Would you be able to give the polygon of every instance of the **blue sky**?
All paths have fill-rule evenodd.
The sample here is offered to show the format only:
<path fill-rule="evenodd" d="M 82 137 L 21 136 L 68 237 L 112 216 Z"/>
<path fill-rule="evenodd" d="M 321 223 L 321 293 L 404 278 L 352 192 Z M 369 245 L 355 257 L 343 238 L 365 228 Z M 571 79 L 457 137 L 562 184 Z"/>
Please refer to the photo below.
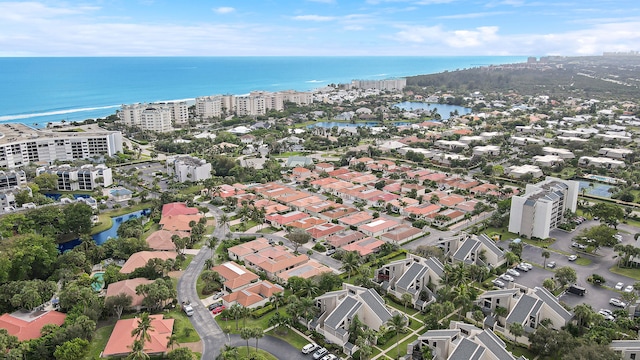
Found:
<path fill-rule="evenodd" d="M 114 0 L 60 1 L 0 1 L 0 56 L 290 56 L 399 55 L 422 56 L 467 55 L 599 55 L 604 51 L 640 51 L 640 3 L 636 0 L 485 0 L 256 0 L 213 1 L 195 0 Z"/>

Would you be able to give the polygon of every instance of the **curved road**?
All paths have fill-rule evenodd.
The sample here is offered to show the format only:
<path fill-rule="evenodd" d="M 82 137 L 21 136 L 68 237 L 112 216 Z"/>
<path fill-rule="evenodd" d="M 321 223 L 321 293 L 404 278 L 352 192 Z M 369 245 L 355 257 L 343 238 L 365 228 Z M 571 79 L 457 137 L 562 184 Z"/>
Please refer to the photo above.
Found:
<path fill-rule="evenodd" d="M 266 335 L 258 341 L 258 348 L 267 352 L 279 359 L 296 360 L 309 360 L 312 356 L 302 354 L 301 351 L 283 340 L 269 335 Z M 230 337 L 230 345 L 235 347 L 246 346 L 247 342 L 238 335 L 233 333 Z M 255 349 L 255 338 L 249 339 L 249 346 Z"/>
<path fill-rule="evenodd" d="M 178 282 L 177 290 L 179 303 L 187 299 L 191 301 L 194 310 L 194 314 L 190 319 L 195 329 L 201 338 L 203 346 L 202 359 L 215 359 L 218 355 L 226 339 L 225 335 L 217 323 L 209 310 L 204 306 L 197 293 L 196 286 L 197 278 L 203 269 L 206 261 L 211 255 L 211 250 L 207 247 L 203 247 L 194 258 L 182 275 Z M 201 204 L 207 206 L 215 216 L 217 222 L 222 212 L 215 207 L 208 204 Z M 216 227 L 212 236 L 214 236 L 220 239 L 224 239 L 224 228 Z"/>

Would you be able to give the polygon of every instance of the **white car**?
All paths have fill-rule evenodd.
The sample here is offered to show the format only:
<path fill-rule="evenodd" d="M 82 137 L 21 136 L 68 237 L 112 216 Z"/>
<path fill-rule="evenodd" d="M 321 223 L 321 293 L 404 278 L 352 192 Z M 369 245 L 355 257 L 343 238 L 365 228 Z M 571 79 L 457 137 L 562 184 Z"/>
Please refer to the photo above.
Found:
<path fill-rule="evenodd" d="M 337 358 L 337 356 L 333 354 L 329 354 L 325 356 L 320 360 L 336 360 Z"/>
<path fill-rule="evenodd" d="M 325 356 L 328 352 L 328 351 L 325 347 L 319 349 L 313 354 L 313 358 L 317 360 L 318 360 Z"/>
<path fill-rule="evenodd" d="M 522 271 L 527 272 L 532 269 L 526 266 L 521 263 L 516 266 L 517 269 Z"/>
<path fill-rule="evenodd" d="M 505 280 L 508 281 L 513 282 L 515 280 L 514 277 L 511 276 L 507 274 L 502 274 L 500 277 Z"/>
<path fill-rule="evenodd" d="M 625 287 L 623 291 L 627 293 L 630 293 L 634 291 L 634 289 L 633 285 L 629 285 Z"/>
<path fill-rule="evenodd" d="M 522 263 L 518 264 L 524 267 L 527 267 L 530 271 L 533 267 L 534 266 L 529 263 L 525 262 L 524 262 L 520 262 Z"/>
<path fill-rule="evenodd" d="M 575 255 L 570 255 L 569 257 L 568 255 L 568 260 L 571 261 L 575 261 L 577 258 L 577 256 Z"/>
<path fill-rule="evenodd" d="M 507 274 L 512 276 L 519 277 L 520 275 L 520 273 L 514 269 L 508 269 L 506 272 Z"/>
<path fill-rule="evenodd" d="M 615 318 L 611 312 L 610 311 L 606 311 L 603 309 L 602 309 L 598 311 L 598 314 L 602 315 L 605 319 L 611 321 L 615 320 Z"/>
<path fill-rule="evenodd" d="M 505 287 L 505 283 L 504 282 L 497 279 L 493 280 L 492 283 L 496 286 L 500 288 L 504 288 Z"/>
<path fill-rule="evenodd" d="M 624 283 L 620 282 L 619 282 L 615 285 L 615 289 L 618 290 L 622 290 L 624 286 Z"/>
<path fill-rule="evenodd" d="M 556 266 L 556 262 L 554 261 L 550 261 L 552 262 L 548 262 L 546 265 L 547 268 L 555 268 Z"/>
<path fill-rule="evenodd" d="M 303 354 L 308 354 L 312 352 L 317 348 L 318 348 L 318 345 L 314 343 L 310 343 L 306 345 L 301 350 Z"/>
<path fill-rule="evenodd" d="M 626 307 L 626 302 L 625 304 L 622 300 L 615 298 L 611 298 L 609 302 L 610 304 L 614 306 L 623 308 Z"/>

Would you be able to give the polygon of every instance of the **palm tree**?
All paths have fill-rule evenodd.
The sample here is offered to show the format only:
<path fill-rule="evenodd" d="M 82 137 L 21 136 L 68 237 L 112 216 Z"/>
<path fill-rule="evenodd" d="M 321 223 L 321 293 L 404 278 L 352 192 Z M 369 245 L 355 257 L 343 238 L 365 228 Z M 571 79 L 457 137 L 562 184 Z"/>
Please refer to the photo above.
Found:
<path fill-rule="evenodd" d="M 550 252 L 546 250 L 543 250 L 541 255 L 542 255 L 544 263 L 543 264 L 543 268 L 546 268 L 546 262 L 547 260 L 550 256 Z"/>
<path fill-rule="evenodd" d="M 279 305 L 284 301 L 284 293 L 282 292 L 277 292 L 279 293 L 274 293 L 269 299 L 270 302 L 275 305 L 276 311 L 277 313 Z"/>
<path fill-rule="evenodd" d="M 246 322 L 247 316 L 248 318 L 251 313 L 251 309 L 241 306 L 240 310 L 240 316 L 242 317 L 243 321 L 243 327 L 246 326 Z"/>
<path fill-rule="evenodd" d="M 239 319 L 241 315 L 242 308 L 243 308 L 240 304 L 236 303 L 234 303 L 234 304 L 230 306 L 229 311 L 230 315 L 234 317 L 236 324 L 236 332 L 239 328 Z"/>
<path fill-rule="evenodd" d="M 343 263 L 342 270 L 348 272 L 348 281 L 350 281 L 350 278 L 353 272 L 357 270 L 360 264 L 360 258 L 357 252 L 353 251 L 349 252 L 348 252 L 343 256 L 342 261 Z"/>
<path fill-rule="evenodd" d="M 244 327 L 240 331 L 240 335 L 242 339 L 246 340 L 247 346 L 247 355 L 249 358 L 250 354 L 249 349 L 250 351 L 249 344 L 249 339 L 253 338 L 253 333 L 254 333 L 253 329 Z"/>
<path fill-rule="evenodd" d="M 138 324 L 136 328 L 131 332 L 131 336 L 135 337 L 139 341 L 140 341 L 143 348 L 146 341 L 150 341 L 151 339 L 150 331 L 153 330 L 153 326 L 151 324 L 151 318 L 149 317 L 149 313 L 145 312 L 140 315 L 138 319 Z"/>
<path fill-rule="evenodd" d="M 207 245 L 211 250 L 211 258 L 214 258 L 215 254 L 215 248 L 217 243 L 219 239 L 217 237 L 211 236 L 207 241 Z"/>
<path fill-rule="evenodd" d="M 401 297 L 401 299 L 404 305 L 404 309 L 405 313 L 406 311 L 407 304 L 412 303 L 413 299 L 413 297 L 408 293 L 403 293 Z"/>
<path fill-rule="evenodd" d="M 255 348 L 257 353 L 258 348 L 258 344 L 259 338 L 263 337 L 264 336 L 264 332 L 262 328 L 258 327 L 253 327 L 252 329 L 251 327 L 253 334 L 253 338 L 257 339 L 256 340 L 256 343 Z"/>
<path fill-rule="evenodd" d="M 144 351 L 144 342 L 139 340 L 134 340 L 134 341 L 131 348 L 131 352 L 126 358 L 126 360 L 147 360 L 149 359 L 149 355 L 147 355 Z"/>
<path fill-rule="evenodd" d="M 276 312 L 269 320 L 268 325 L 276 328 L 276 333 L 278 328 L 284 328 L 288 331 L 288 330 L 292 323 L 292 319 L 288 316 L 279 312 Z"/>
<path fill-rule="evenodd" d="M 311 279 L 304 279 L 304 281 L 302 284 L 302 289 L 304 294 L 308 297 L 313 297 L 319 292 L 319 288 L 315 285 Z"/>
<path fill-rule="evenodd" d="M 590 304 L 578 304 L 574 309 L 574 315 L 577 321 L 578 328 L 581 330 L 590 323 L 594 316 L 594 312 Z"/>
<path fill-rule="evenodd" d="M 238 349 L 235 347 L 227 345 L 225 345 L 221 351 L 221 352 L 218 357 L 217 360 L 235 360 L 239 358 L 239 356 Z"/>
<path fill-rule="evenodd" d="M 405 331 L 407 324 L 407 319 L 401 314 L 397 313 L 390 318 L 387 322 L 387 324 L 391 330 L 395 332 L 396 336 L 396 342 L 397 354 L 396 359 L 399 358 L 399 350 L 400 352 L 399 343 L 399 334 Z"/>
<path fill-rule="evenodd" d="M 519 257 L 515 254 L 512 252 L 508 251 L 504 254 L 507 261 L 507 267 L 512 264 L 518 261 L 519 259 Z"/>
<path fill-rule="evenodd" d="M 169 343 L 168 341 L 167 346 L 171 348 L 173 350 L 175 346 L 179 346 L 180 344 L 178 340 L 178 335 L 174 333 L 172 333 L 172 334 L 169 338 Z"/>
<path fill-rule="evenodd" d="M 513 335 L 514 335 L 514 342 L 517 342 L 517 338 L 523 335 L 524 333 L 524 329 L 522 324 L 521 323 L 517 323 L 513 322 L 515 323 L 510 324 L 509 328 L 509 332 Z"/>
<path fill-rule="evenodd" d="M 501 318 L 506 317 L 508 313 L 508 309 L 504 307 L 500 306 L 496 306 L 494 312 L 498 319 Z"/>

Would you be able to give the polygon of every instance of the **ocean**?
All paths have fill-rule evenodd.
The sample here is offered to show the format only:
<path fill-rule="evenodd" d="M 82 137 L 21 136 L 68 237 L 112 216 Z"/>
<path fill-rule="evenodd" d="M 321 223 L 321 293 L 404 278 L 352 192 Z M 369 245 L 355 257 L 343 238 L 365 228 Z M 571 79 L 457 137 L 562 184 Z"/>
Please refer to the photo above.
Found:
<path fill-rule="evenodd" d="M 348 83 L 354 79 L 381 79 L 434 73 L 481 66 L 525 62 L 527 57 L 496 57 L 108 57 L 0 58 L 0 122 L 20 122 L 38 127 L 46 126 L 47 122 L 76 121 L 107 116 L 114 113 L 123 104 L 190 99 L 200 96 L 219 94 L 245 94 L 254 90 L 276 91 L 289 89 L 303 91 L 311 90 L 331 84 Z"/>

